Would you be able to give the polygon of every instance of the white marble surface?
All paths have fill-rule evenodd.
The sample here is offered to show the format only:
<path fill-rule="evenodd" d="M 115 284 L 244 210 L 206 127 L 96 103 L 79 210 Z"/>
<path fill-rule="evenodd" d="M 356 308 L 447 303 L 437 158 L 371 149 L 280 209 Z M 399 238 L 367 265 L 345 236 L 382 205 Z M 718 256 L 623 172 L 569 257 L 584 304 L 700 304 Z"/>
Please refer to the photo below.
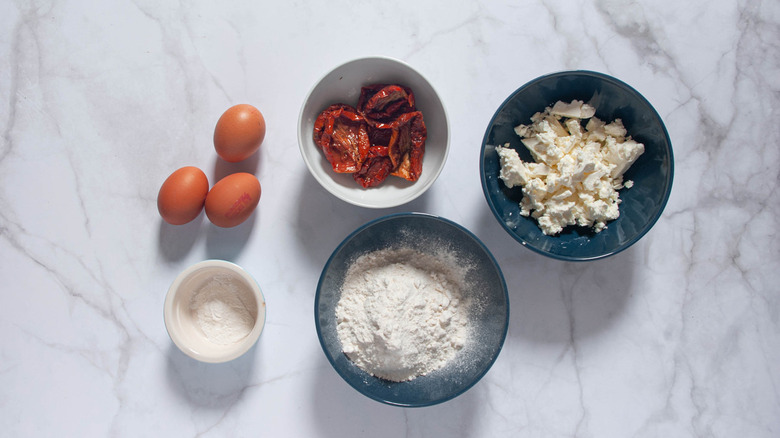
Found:
<path fill-rule="evenodd" d="M 306 2 L 169 2 L 137 1 L 4 1 L 0 7 L 0 328 L 0 436 L 341 436 L 686 437 L 780 437 L 780 245 L 778 238 L 780 147 L 780 3 L 771 1 L 541 2 L 356 1 Z M 425 211 L 452 219 L 476 233 L 500 261 L 511 292 L 511 323 L 505 347 L 485 379 L 459 398 L 431 408 L 405 409 L 382 405 L 358 394 L 331 369 L 318 345 L 313 318 L 313 296 L 321 268 L 342 237 L 366 221 L 393 211 Z M 656 227 L 634 247 L 614 257 L 588 264 L 561 263 L 532 253 L 509 238 L 489 212 L 478 181 L 478 149 L 492 112 L 516 87 L 541 74 L 575 67 L 613 74 L 641 91 L 664 117 L 674 145 L 677 170 L 671 200 Z M 450 114 L 452 145 L 446 168 L 427 194 L 403 207 L 380 211 L 355 208 L 327 194 L 308 173 L 297 148 L 296 123 L 303 97 L 322 73 L 348 59 L 369 55 L 393 56 L 414 65 L 435 84 Z M 174 348 L 163 325 L 162 306 L 166 289 L 180 270 L 207 257 L 236 261 L 258 278 L 269 302 L 267 326 L 258 344 L 244 357 L 223 365 L 201 365 Z M 217 229 L 204 219 L 182 227 L 167 226 L 156 213 L 156 193 L 167 174 L 184 165 L 200 166 L 212 178 L 240 168 L 256 173 L 264 188 L 259 210 L 247 224 L 228 230 Z M 210 139 L 215 121 L 224 109 L 240 101 L 254 104 L 264 112 L 269 131 L 257 160 L 236 167 L 217 162 Z"/>

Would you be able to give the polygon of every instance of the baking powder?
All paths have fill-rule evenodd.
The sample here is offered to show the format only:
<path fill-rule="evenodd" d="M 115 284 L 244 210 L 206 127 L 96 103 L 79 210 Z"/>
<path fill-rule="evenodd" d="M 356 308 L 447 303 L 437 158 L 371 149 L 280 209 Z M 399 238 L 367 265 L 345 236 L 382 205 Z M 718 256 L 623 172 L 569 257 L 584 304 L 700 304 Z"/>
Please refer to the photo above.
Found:
<path fill-rule="evenodd" d="M 191 299 L 190 306 L 193 317 L 209 341 L 221 345 L 228 345 L 238 342 L 251 332 L 255 323 L 255 318 L 250 310 L 252 301 L 250 293 L 243 287 L 236 284 L 234 280 L 226 276 L 219 276 L 212 279 L 201 288 Z"/>
<path fill-rule="evenodd" d="M 359 367 L 371 375 L 393 381 L 406 381 L 429 373 L 446 365 L 464 345 L 468 337 L 468 307 L 462 296 L 465 273 L 455 262 L 444 255 L 434 256 L 411 249 L 402 248 L 376 251 L 359 257 L 348 270 L 342 287 L 341 296 L 336 308 L 337 332 L 344 352 Z"/>

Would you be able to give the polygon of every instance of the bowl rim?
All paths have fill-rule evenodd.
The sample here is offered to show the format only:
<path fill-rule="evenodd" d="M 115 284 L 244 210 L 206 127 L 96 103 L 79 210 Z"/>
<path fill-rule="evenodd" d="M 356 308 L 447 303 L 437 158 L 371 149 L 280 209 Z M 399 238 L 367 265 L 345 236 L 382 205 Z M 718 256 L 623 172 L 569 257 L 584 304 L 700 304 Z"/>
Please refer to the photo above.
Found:
<path fill-rule="evenodd" d="M 451 140 L 451 130 L 448 112 L 440 93 L 428 77 L 405 61 L 393 57 L 380 55 L 373 55 L 349 59 L 334 66 L 318 77 L 305 96 L 299 110 L 297 124 L 297 139 L 300 152 L 309 172 L 320 185 L 329 193 L 347 203 L 364 208 L 379 209 L 391 208 L 406 204 L 416 199 L 426 192 L 437 180 L 446 165 L 449 153 Z M 312 95 L 326 77 L 335 71 L 348 65 L 371 60 L 378 60 L 397 64 L 420 76 L 432 90 L 441 107 L 446 137 L 443 153 L 442 163 L 433 170 L 433 175 L 427 183 L 420 186 L 416 183 L 410 187 L 419 188 L 412 195 L 401 198 L 394 202 L 381 205 L 374 204 L 351 198 L 331 189 L 330 184 L 314 171 L 314 166 L 306 152 L 304 134 L 302 128 L 304 117 L 304 111 Z"/>
<path fill-rule="evenodd" d="M 240 357 L 255 345 L 264 329 L 266 319 L 267 303 L 261 288 L 254 277 L 242 267 L 232 262 L 218 259 L 207 259 L 191 265 L 180 272 L 171 284 L 166 295 L 163 308 L 163 317 L 165 326 L 170 338 L 180 351 L 192 358 L 202 362 L 211 363 L 224 363 Z M 235 348 L 227 351 L 221 355 L 205 355 L 191 349 L 181 337 L 172 322 L 174 317 L 174 299 L 182 282 L 192 274 L 206 268 L 214 268 L 225 269 L 238 275 L 249 285 L 258 303 L 257 321 L 251 332 L 242 340 L 235 344 Z"/>
<path fill-rule="evenodd" d="M 365 223 L 347 235 L 331 253 L 321 272 L 315 293 L 314 308 L 314 316 L 317 335 L 320 345 L 333 370 L 347 383 L 361 394 L 371 399 L 388 405 L 409 408 L 433 406 L 453 399 L 465 393 L 480 381 L 494 365 L 503 348 L 508 332 L 510 320 L 510 302 L 507 284 L 499 263 L 487 246 L 473 233 L 463 226 L 449 219 L 434 214 L 419 212 L 400 212 L 389 214 L 376 218 Z M 330 355 L 323 338 L 319 315 L 320 292 L 327 272 L 335 257 L 355 236 L 367 229 L 379 223 L 409 217 L 414 217 L 443 222 L 463 232 L 475 242 L 485 253 L 495 268 L 499 278 L 506 305 L 503 317 L 505 322 L 496 351 L 490 361 L 470 383 L 458 391 L 440 399 L 419 403 L 408 403 L 386 400 L 363 390 L 363 387 L 355 386 L 342 372 L 336 365 L 335 359 Z"/>
<path fill-rule="evenodd" d="M 542 75 L 528 81 L 518 88 L 502 101 L 488 123 L 480 149 L 479 171 L 484 196 L 493 214 L 504 230 L 524 247 L 537 253 L 557 260 L 579 262 L 593 261 L 603 259 L 619 253 L 629 248 L 646 235 L 660 218 L 667 204 L 671 194 L 674 178 L 674 158 L 672 142 L 663 119 L 654 107 L 644 95 L 627 83 L 615 77 L 608 74 L 590 70 L 562 70 Z M 667 145 L 666 149 L 669 156 L 669 174 L 664 192 L 657 213 L 645 224 L 640 232 L 621 246 L 613 250 L 593 256 L 583 257 L 549 253 L 536 247 L 512 230 L 500 216 L 491 196 L 487 184 L 484 158 L 491 128 L 499 114 L 511 100 L 535 83 L 552 78 L 571 75 L 576 76 L 593 77 L 611 83 L 633 95 L 645 104 L 659 122 Z"/>

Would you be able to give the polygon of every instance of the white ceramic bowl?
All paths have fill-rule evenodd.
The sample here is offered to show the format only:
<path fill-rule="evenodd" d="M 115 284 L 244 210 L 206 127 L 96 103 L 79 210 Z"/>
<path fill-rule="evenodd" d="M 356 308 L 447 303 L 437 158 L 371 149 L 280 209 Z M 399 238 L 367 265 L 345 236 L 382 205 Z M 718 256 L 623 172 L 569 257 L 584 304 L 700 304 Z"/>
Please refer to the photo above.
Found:
<path fill-rule="evenodd" d="M 323 76 L 311 90 L 304 101 L 299 115 L 298 138 L 301 154 L 314 178 L 328 191 L 337 197 L 351 204 L 369 208 L 389 208 L 407 203 L 423 194 L 436 180 L 444 166 L 449 149 L 449 126 L 445 108 L 434 88 L 424 76 L 402 61 L 385 57 L 369 57 L 350 61 L 335 68 Z M 422 111 L 428 134 L 426 142 L 422 174 L 415 183 L 396 177 L 390 177 L 377 187 L 366 189 L 359 186 L 349 174 L 339 174 L 333 171 L 331 166 L 315 143 L 313 137 L 313 126 L 318 115 L 331 104 L 340 102 L 356 107 L 362 86 L 379 83 L 393 83 L 408 86 L 414 93 L 417 108 Z"/>
<path fill-rule="evenodd" d="M 182 352 L 195 359 L 203 362 L 218 363 L 230 361 L 244 354 L 255 344 L 263 329 L 265 321 L 266 305 L 261 289 L 251 275 L 237 265 L 223 260 L 207 260 L 192 265 L 180 273 L 169 288 L 164 305 L 164 321 L 171 340 Z M 212 342 L 198 324 L 197 317 L 191 305 L 194 296 L 216 277 L 226 280 L 234 287 L 233 292 L 239 295 L 255 322 L 249 334 L 236 342 L 225 345 Z"/>

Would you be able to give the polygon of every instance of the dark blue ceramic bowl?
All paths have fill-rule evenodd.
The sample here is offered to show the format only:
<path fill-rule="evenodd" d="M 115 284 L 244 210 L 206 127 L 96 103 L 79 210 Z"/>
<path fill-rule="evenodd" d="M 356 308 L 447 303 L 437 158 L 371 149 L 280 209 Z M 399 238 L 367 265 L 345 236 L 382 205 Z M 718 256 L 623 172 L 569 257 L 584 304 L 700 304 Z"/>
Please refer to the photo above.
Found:
<path fill-rule="evenodd" d="M 476 236 L 458 224 L 443 218 L 421 213 L 401 213 L 382 217 L 363 225 L 351 234 L 336 248 L 322 271 L 315 298 L 315 325 L 321 345 L 328 360 L 340 376 L 355 389 L 369 398 L 391 405 L 407 407 L 429 406 L 449 400 L 463 393 L 479 381 L 494 363 L 503 345 L 507 333 L 509 314 L 507 288 L 500 267 L 489 251 Z M 405 382 L 392 382 L 372 376 L 356 366 L 343 352 L 337 332 L 335 310 L 341 294 L 341 287 L 348 268 L 357 257 L 366 253 L 392 247 L 410 247 L 422 252 L 431 252 L 438 248 L 445 248 L 472 267 L 465 280 L 474 287 L 467 290 L 478 304 L 471 307 L 471 337 L 465 346 L 449 364 L 441 369 Z"/>
<path fill-rule="evenodd" d="M 480 169 L 483 190 L 491 210 L 499 222 L 512 237 L 528 248 L 547 256 L 566 261 L 583 261 L 600 259 L 617 253 L 629 247 L 645 235 L 660 217 L 670 195 L 673 177 L 673 155 L 671 141 L 662 119 L 648 101 L 636 90 L 619 80 L 604 74 L 588 71 L 567 71 L 543 76 L 529 82 L 518 89 L 501 104 L 489 124 L 482 143 Z M 519 205 L 522 195 L 520 188 L 508 189 L 499 178 L 500 163 L 495 147 L 508 143 L 517 150 L 523 161 L 534 161 L 513 129 L 520 124 L 529 124 L 531 116 L 558 101 L 570 101 L 575 99 L 581 100 L 596 107 L 596 117 L 608 122 L 620 117 L 630 136 L 645 145 L 645 152 L 624 175 L 625 179 L 634 181 L 634 187 L 620 191 L 620 217 L 610 223 L 601 233 L 594 233 L 581 227 L 569 227 L 557 236 L 545 236 L 533 218 L 521 216 Z"/>

